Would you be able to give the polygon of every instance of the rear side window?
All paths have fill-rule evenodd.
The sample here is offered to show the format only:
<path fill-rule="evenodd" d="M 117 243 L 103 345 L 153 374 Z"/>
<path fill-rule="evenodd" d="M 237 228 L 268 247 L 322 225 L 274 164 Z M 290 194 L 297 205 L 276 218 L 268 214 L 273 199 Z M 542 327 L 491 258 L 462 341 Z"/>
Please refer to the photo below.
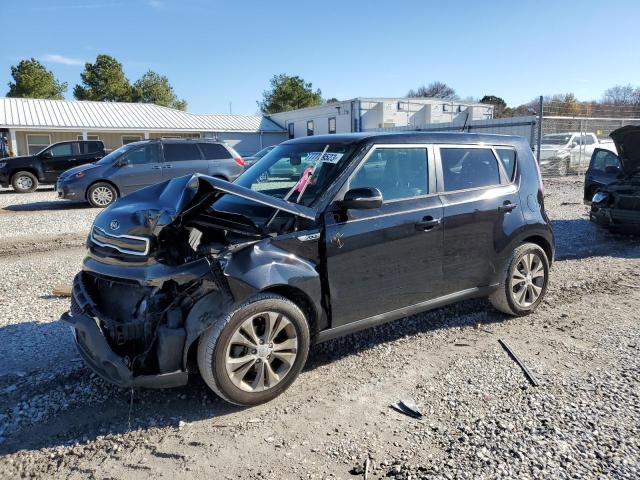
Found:
<path fill-rule="evenodd" d="M 80 154 L 88 154 L 95 153 L 99 152 L 102 148 L 102 144 L 99 142 L 90 141 L 88 142 L 83 142 L 79 143 L 79 146 Z"/>
<path fill-rule="evenodd" d="M 442 164 L 444 183 L 444 191 L 453 191 L 485 187 L 500 184 L 500 175 L 497 160 L 491 149 L 481 148 L 441 148 L 440 153 Z"/>
<path fill-rule="evenodd" d="M 515 169 L 516 159 L 516 154 L 515 150 L 506 148 L 496 148 L 496 151 L 501 162 L 504 168 L 508 179 L 512 181 Z"/>
<path fill-rule="evenodd" d="M 145 145 L 135 149 L 129 152 L 126 157 L 127 160 L 130 165 L 137 165 L 154 163 L 158 163 L 158 156 L 157 145 L 153 144 Z"/>
<path fill-rule="evenodd" d="M 204 155 L 204 158 L 208 160 L 225 159 L 232 158 L 230 154 L 225 147 L 219 144 L 209 143 L 200 143 L 199 145 Z"/>
<path fill-rule="evenodd" d="M 164 149 L 164 161 L 167 162 L 194 160 L 202 159 L 197 146 L 195 143 L 164 143 L 163 147 Z"/>
<path fill-rule="evenodd" d="M 350 183 L 350 188 L 367 187 L 375 187 L 381 191 L 384 201 L 416 197 L 428 193 L 428 175 L 427 150 L 423 148 L 379 148 L 374 151 L 358 171 Z"/>

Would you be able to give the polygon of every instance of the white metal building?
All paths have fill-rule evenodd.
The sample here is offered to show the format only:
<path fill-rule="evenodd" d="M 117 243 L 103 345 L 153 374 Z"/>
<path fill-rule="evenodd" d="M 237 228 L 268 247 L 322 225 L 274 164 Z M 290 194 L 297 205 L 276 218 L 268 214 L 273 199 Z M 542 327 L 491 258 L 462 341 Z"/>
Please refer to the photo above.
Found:
<path fill-rule="evenodd" d="M 441 123 L 458 123 L 463 124 L 467 121 L 492 119 L 493 115 L 493 105 L 455 101 L 432 98 L 369 98 L 359 97 L 353 99 L 280 113 L 273 114 L 267 117 L 288 131 L 288 138 L 331 133 L 344 133 L 396 127 L 416 127 Z"/>
<path fill-rule="evenodd" d="M 238 115 L 204 115 L 194 114 L 152 104 L 9 98 L 0 98 L 0 135 L 8 137 L 10 149 L 14 155 L 25 155 L 35 153 L 48 145 L 59 141 L 81 139 L 98 139 L 103 141 L 107 149 L 115 149 L 127 143 L 144 139 L 166 137 L 195 137 L 212 138 L 227 142 L 242 155 L 250 155 L 264 147 L 282 142 L 287 138 L 285 130 L 269 119 L 259 115 L 248 116 Z"/>

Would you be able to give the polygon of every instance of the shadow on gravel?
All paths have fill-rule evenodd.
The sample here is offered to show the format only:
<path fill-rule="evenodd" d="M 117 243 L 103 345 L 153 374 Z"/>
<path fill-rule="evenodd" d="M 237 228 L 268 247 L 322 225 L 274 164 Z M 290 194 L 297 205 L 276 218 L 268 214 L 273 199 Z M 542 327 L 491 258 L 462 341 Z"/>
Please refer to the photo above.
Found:
<path fill-rule="evenodd" d="M 586 219 L 571 219 L 569 220 L 552 220 L 551 223 L 554 231 L 556 244 L 556 260 L 563 260 L 580 259 L 603 256 L 623 258 L 640 258 L 640 237 L 630 235 L 612 234 L 608 230 L 598 226 Z"/>
<path fill-rule="evenodd" d="M 93 208 L 88 204 L 83 202 L 75 202 L 64 200 L 59 201 L 47 201 L 35 202 L 27 204 L 22 204 L 10 205 L 3 208 L 3 210 L 16 212 L 35 211 L 58 210 L 85 209 Z"/>
<path fill-rule="evenodd" d="M 56 187 L 52 186 L 48 186 L 44 187 L 38 187 L 36 191 L 37 192 L 43 192 L 54 191 Z M 5 194 L 12 194 L 19 195 L 11 188 L 7 188 L 9 189 L 0 189 L 0 195 Z"/>

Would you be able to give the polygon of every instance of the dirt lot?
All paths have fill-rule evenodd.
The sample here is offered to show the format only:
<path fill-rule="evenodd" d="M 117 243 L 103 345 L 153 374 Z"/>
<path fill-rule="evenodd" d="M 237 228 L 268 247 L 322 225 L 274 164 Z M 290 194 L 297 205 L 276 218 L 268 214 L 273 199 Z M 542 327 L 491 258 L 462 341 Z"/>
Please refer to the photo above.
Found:
<path fill-rule="evenodd" d="M 217 399 L 197 377 L 189 387 L 164 391 L 122 391 L 100 381 L 85 368 L 73 348 L 70 332 L 56 321 L 69 302 L 51 295 L 52 287 L 70 282 L 84 255 L 83 242 L 96 209 L 58 203 L 50 190 L 26 197 L 0 191 L 0 313 L 0 477 L 95 478 L 364 478 L 367 463 L 368 478 L 640 478 L 640 240 L 603 233 L 588 222 L 579 179 L 547 180 L 547 206 L 557 237 L 557 260 L 552 269 L 552 282 L 544 305 L 529 318 L 511 319 L 494 311 L 486 301 L 471 301 L 412 317 L 313 348 L 305 371 L 285 394 L 269 404 L 250 409 L 236 409 Z M 531 369 L 541 385 L 534 388 L 497 342 L 505 339 Z M 424 419 L 415 421 L 388 408 L 400 398 L 413 398 L 422 408 Z"/>

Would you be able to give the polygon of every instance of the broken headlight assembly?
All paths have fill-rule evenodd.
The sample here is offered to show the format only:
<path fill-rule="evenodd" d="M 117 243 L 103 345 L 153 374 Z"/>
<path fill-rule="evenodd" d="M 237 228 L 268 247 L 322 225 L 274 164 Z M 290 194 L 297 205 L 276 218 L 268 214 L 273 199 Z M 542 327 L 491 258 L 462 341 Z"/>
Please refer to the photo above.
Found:
<path fill-rule="evenodd" d="M 592 203 L 604 203 L 608 201 L 609 197 L 608 193 L 598 191 L 600 192 L 595 193 L 592 199 Z"/>

